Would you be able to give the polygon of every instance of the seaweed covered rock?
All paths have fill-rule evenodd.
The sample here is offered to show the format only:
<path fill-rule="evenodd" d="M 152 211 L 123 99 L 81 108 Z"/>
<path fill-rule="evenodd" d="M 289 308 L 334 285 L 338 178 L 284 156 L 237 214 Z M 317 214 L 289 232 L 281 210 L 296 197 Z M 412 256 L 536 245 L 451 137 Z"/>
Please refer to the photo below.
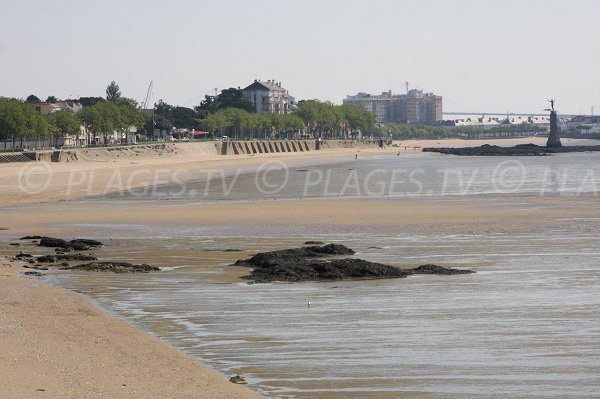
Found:
<path fill-rule="evenodd" d="M 58 261 L 93 261 L 98 259 L 92 255 L 88 255 L 77 253 L 73 254 L 66 254 L 46 255 L 37 257 L 37 261 L 43 263 L 54 263 Z"/>
<path fill-rule="evenodd" d="M 442 266 L 430 264 L 426 264 L 413 269 L 406 270 L 412 274 L 426 274 L 447 275 L 466 274 L 475 273 L 474 271 L 466 269 L 459 269 L 447 268 Z"/>
<path fill-rule="evenodd" d="M 373 279 L 404 278 L 413 274 L 438 274 L 445 275 L 473 273 L 469 270 L 458 270 L 435 265 L 424 265 L 414 269 L 404 269 L 379 263 L 353 258 L 330 258 L 337 255 L 350 255 L 355 253 L 351 248 L 337 244 L 330 244 L 319 247 L 314 246 L 259 253 L 245 260 L 238 260 L 234 265 L 252 268 L 251 274 L 243 278 L 259 282 L 285 281 L 289 282 L 312 281 L 326 281 L 350 279 Z"/>
<path fill-rule="evenodd" d="M 48 247 L 59 248 L 65 251 L 69 251 L 73 250 L 77 251 L 88 250 L 96 248 L 103 246 L 103 243 L 95 240 L 83 239 L 76 239 L 69 241 L 62 239 L 50 237 L 41 237 L 38 245 L 42 247 Z"/>
<path fill-rule="evenodd" d="M 103 262 L 95 262 L 65 267 L 62 270 L 72 270 L 95 271 L 108 271 L 116 273 L 146 273 L 160 270 L 160 267 L 152 266 L 145 264 L 137 265 L 126 262 L 114 262 L 107 261 Z"/>

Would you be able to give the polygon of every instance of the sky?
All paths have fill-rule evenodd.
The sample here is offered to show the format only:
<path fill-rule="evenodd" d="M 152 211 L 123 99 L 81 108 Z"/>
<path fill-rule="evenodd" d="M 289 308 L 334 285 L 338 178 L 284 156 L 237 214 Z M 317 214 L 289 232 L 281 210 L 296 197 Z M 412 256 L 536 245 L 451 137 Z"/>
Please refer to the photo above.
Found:
<path fill-rule="evenodd" d="M 33 93 L 44 100 L 49 94 L 61 98 L 104 95 L 109 81 L 116 80 L 124 96 L 144 101 L 149 83 L 153 81 L 152 101 L 163 100 L 170 104 L 193 107 L 207 94 L 230 87 L 245 87 L 257 79 L 279 81 L 297 100 L 317 99 L 338 104 L 348 95 L 364 92 L 376 94 L 389 90 L 403 94 L 407 86 L 443 96 L 444 111 L 537 113 L 548 107 L 548 99 L 555 98 L 558 112 L 567 114 L 600 113 L 600 1 L 564 0 L 475 1 L 441 0 L 297 0 L 293 1 L 241 0 L 102 1 L 72 0 L 0 0 L 0 96 L 24 98 Z"/>

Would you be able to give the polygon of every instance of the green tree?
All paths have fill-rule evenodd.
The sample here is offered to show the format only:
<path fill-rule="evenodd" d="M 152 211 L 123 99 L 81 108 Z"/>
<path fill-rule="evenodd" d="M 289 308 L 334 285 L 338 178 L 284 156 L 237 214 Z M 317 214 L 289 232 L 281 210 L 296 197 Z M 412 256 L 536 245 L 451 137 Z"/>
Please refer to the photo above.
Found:
<path fill-rule="evenodd" d="M 161 99 L 154 105 L 154 113 L 156 126 L 162 130 L 169 131 L 173 127 L 173 123 L 172 112 L 173 107 Z"/>
<path fill-rule="evenodd" d="M 77 100 L 82 106 L 83 107 L 89 107 L 94 105 L 98 103 L 98 102 L 105 101 L 105 99 L 101 97 L 81 97 Z"/>
<path fill-rule="evenodd" d="M 184 128 L 191 129 L 197 127 L 196 119 L 197 115 L 193 109 L 177 106 L 171 109 L 171 119 L 173 126 L 180 128 Z"/>
<path fill-rule="evenodd" d="M 119 86 L 114 82 L 116 81 L 111 81 L 111 83 L 107 86 L 106 91 L 106 99 L 107 101 L 116 102 L 121 98 L 121 93 L 119 89 Z"/>
<path fill-rule="evenodd" d="M 48 117 L 49 130 L 52 134 L 52 138 L 64 138 L 65 135 L 74 135 L 79 136 L 81 123 L 79 119 L 72 111 L 67 109 L 51 113 Z"/>
<path fill-rule="evenodd" d="M 28 96 L 26 100 L 27 103 L 39 103 L 41 102 L 40 98 L 32 94 Z"/>
<path fill-rule="evenodd" d="M 45 102 L 48 103 L 56 103 L 58 101 L 56 97 L 54 96 L 48 96 Z"/>

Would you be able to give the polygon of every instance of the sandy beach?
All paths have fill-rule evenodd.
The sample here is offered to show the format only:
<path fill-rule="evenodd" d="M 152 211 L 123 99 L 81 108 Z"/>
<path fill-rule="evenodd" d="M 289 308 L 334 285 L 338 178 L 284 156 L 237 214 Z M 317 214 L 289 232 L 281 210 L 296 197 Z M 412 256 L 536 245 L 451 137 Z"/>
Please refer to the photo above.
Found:
<path fill-rule="evenodd" d="M 561 198 L 550 196 L 538 199 L 534 206 L 500 205 L 484 201 L 464 202 L 443 202 L 408 199 L 395 200 L 393 209 L 386 199 L 338 199 L 335 207 L 325 205 L 324 200 L 217 203 L 155 203 L 114 205 L 99 202 L 91 210 L 89 204 L 72 200 L 90 195 L 107 193 L 116 187 L 115 173 L 131 187 L 142 187 L 168 181 L 174 174 L 183 181 L 197 177 L 200 172 L 210 169 L 256 168 L 268 161 L 284 160 L 293 166 L 369 155 L 419 152 L 422 147 L 481 145 L 485 141 L 436 140 L 432 141 L 406 141 L 385 149 L 367 148 L 341 148 L 309 153 L 240 155 L 224 157 L 209 153 L 186 151 L 168 156 L 141 156 L 135 159 L 84 160 L 71 163 L 33 164 L 6 164 L 0 170 L 0 235 L 10 240 L 28 234 L 53 235 L 65 237 L 93 235 L 95 223 L 203 225 L 257 225 L 261 223 L 356 226 L 380 225 L 407 231 L 526 231 L 533 228 L 546 228 L 565 223 L 578 223 L 577 218 L 597 215 L 596 201 L 582 196 L 566 202 Z M 69 291 L 39 283 L 35 279 L 21 276 L 24 269 L 19 264 L 0 260 L 0 382 L 3 397 L 88 398 L 98 397 L 159 398 L 250 398 L 259 396 L 247 388 L 229 383 L 226 377 L 200 364 L 157 339 L 146 335 L 99 311 L 86 299 Z M 542 143 L 543 137 L 493 141 L 494 144 Z"/>
<path fill-rule="evenodd" d="M 148 398 L 256 398 L 260 396 L 242 386 L 230 383 L 226 377 L 200 364 L 159 340 L 138 331 L 96 309 L 89 301 L 69 291 L 39 283 L 34 279 L 17 275 L 27 270 L 14 263 L 0 261 L 0 376 L 1 396 L 6 398 Z"/>

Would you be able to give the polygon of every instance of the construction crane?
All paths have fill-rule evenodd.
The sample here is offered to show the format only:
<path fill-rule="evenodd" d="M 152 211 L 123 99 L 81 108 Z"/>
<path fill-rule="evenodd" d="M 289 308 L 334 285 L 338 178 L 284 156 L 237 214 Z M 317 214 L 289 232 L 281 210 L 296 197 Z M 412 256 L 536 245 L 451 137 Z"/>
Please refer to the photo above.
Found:
<path fill-rule="evenodd" d="M 151 98 L 153 85 L 153 81 L 151 81 L 148 87 L 147 93 L 146 94 L 145 99 L 141 104 L 140 108 L 143 109 L 149 109 L 148 106 L 148 102 L 149 102 Z"/>

